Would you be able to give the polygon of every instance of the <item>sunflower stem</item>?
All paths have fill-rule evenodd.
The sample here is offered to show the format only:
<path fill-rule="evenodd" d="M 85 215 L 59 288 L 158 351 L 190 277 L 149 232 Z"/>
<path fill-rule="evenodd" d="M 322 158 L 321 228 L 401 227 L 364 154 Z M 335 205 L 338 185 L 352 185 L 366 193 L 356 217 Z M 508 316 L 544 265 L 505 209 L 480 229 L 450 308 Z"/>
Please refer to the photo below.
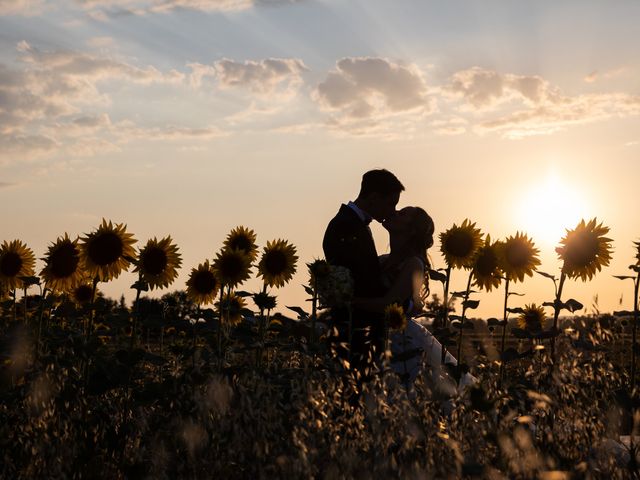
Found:
<path fill-rule="evenodd" d="M 15 322 L 17 322 L 17 300 L 16 289 L 14 288 L 12 292 L 13 305 L 14 321 Z"/>
<path fill-rule="evenodd" d="M 25 325 L 27 322 L 27 288 L 29 288 L 25 285 L 23 289 L 23 294 L 24 314 L 24 319 Z"/>
<path fill-rule="evenodd" d="M 451 271 L 451 266 L 448 266 L 446 270 L 446 278 L 444 286 L 443 312 L 442 319 L 442 328 L 445 329 L 448 327 L 449 299 L 449 294 Z M 442 341 L 441 356 L 441 364 L 444 365 L 445 363 L 447 350 L 444 341 Z"/>
<path fill-rule="evenodd" d="M 44 308 L 45 298 L 47 294 L 47 288 L 42 289 L 40 285 L 41 291 L 41 297 L 39 309 L 38 322 L 37 338 L 36 345 L 36 358 L 38 358 L 40 350 L 40 346 L 42 327 Z"/>
<path fill-rule="evenodd" d="M 92 288 L 91 303 L 88 328 L 87 329 L 86 336 L 87 340 L 88 340 L 92 332 L 93 325 L 95 313 L 95 299 L 96 295 L 97 285 L 99 281 L 99 277 L 96 276 L 93 280 Z"/>
<path fill-rule="evenodd" d="M 566 279 L 566 274 L 562 271 L 557 290 L 556 297 L 554 303 L 553 335 L 551 339 L 551 353 L 552 363 L 556 362 L 555 361 L 555 342 L 557 334 L 557 326 L 560 312 L 561 308 L 561 297 L 563 289 L 564 284 Z"/>
<path fill-rule="evenodd" d="M 133 321 L 132 332 L 130 344 L 130 351 L 134 348 L 136 343 L 137 329 L 137 324 L 140 313 L 140 304 L 139 299 L 140 301 L 141 290 L 138 285 L 138 287 L 136 287 L 135 312 L 134 310 Z M 140 272 L 139 276 L 139 280 L 137 283 L 139 284 L 142 278 L 142 274 Z"/>
<path fill-rule="evenodd" d="M 505 292 L 503 312 L 503 320 L 501 341 L 500 358 L 499 380 L 498 383 L 499 387 L 502 382 L 504 373 L 504 364 L 505 366 L 504 356 L 506 336 L 506 332 L 508 316 L 507 305 L 508 307 L 509 285 L 509 278 L 507 275 L 505 283 Z"/>
<path fill-rule="evenodd" d="M 457 354 L 458 370 L 458 374 L 461 375 L 462 371 L 462 357 L 461 359 L 464 324 L 466 316 L 467 304 L 470 294 L 471 283 L 473 274 L 473 271 L 470 271 L 464 298 L 461 319 L 461 323 L 459 328 L 458 347 Z"/>
<path fill-rule="evenodd" d="M 314 276 L 312 280 L 312 292 L 313 290 L 312 299 L 312 306 L 311 321 L 310 344 L 312 351 L 315 344 L 315 331 L 317 311 L 317 281 Z"/>
<path fill-rule="evenodd" d="M 259 327 L 259 331 L 260 343 L 257 350 L 257 366 L 260 367 L 262 363 L 262 358 L 264 342 L 265 332 L 265 322 L 264 307 L 260 305 Z M 265 282 L 263 285 L 262 294 L 266 296 L 267 290 L 267 285 Z"/>
<path fill-rule="evenodd" d="M 224 285 L 221 285 L 220 288 L 219 312 L 218 321 L 217 338 L 218 354 L 219 360 L 218 365 L 220 371 L 222 363 L 221 361 L 222 353 L 222 325 L 224 321 L 224 308 L 223 304 L 224 296 Z"/>
<path fill-rule="evenodd" d="M 636 365 L 637 349 L 636 345 L 637 333 L 637 327 L 639 312 L 638 299 L 640 287 L 640 273 L 639 271 L 635 279 L 634 292 L 634 314 L 633 318 L 632 339 L 632 363 L 630 385 L 630 394 L 633 395 L 633 391 L 635 387 Z"/>

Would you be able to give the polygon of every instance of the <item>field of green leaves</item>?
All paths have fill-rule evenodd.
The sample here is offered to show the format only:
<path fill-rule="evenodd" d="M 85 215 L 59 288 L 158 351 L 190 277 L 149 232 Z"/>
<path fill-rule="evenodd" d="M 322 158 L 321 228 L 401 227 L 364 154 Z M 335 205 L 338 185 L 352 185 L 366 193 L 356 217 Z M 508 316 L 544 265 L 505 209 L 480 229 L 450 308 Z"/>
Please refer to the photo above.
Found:
<path fill-rule="evenodd" d="M 636 427 L 640 425 L 636 369 L 640 245 L 629 274 L 618 278 L 633 281 L 634 301 L 627 311 L 579 316 L 582 306 L 578 300 L 562 298 L 565 281 L 590 281 L 612 257 L 607 228 L 593 220 L 568 231 L 557 250 L 563 266 L 558 273 L 536 272 L 539 262 L 533 240 L 521 233 L 494 242 L 467 219 L 439 236 L 446 267 L 427 271 L 430 283 L 420 319 L 461 362 L 459 367 L 445 366 L 453 379 L 470 370 L 478 383 L 465 389 L 442 391 L 425 371 L 409 389 L 389 367 L 394 358 L 384 354 L 373 375 L 364 381 L 345 359 L 335 358 L 324 339 L 331 327 L 330 306 L 350 300 L 347 285 L 323 259 L 307 263 L 309 308 L 290 307 L 291 316 L 276 312 L 277 290 L 287 284 L 299 266 L 296 248 L 284 239 L 271 241 L 259 252 L 254 232 L 241 226 L 231 231 L 218 254 L 192 269 L 185 288 L 152 300 L 144 292 L 172 286 L 182 262 L 172 238 L 152 239 L 138 249 L 124 225 L 104 221 L 93 232 L 74 240 L 66 234 L 52 243 L 44 257 L 45 267 L 36 275 L 34 253 L 18 239 L 0 245 L 0 478 L 533 478 L 640 478 Z M 554 298 L 539 305 L 520 305 L 509 287 L 535 274 L 546 276 Z M 129 269 L 136 273 L 136 300 L 130 305 L 103 297 L 99 287 Z M 504 289 L 504 309 L 499 319 L 471 319 L 479 290 Z M 459 273 L 469 275 L 466 290 L 449 292 L 450 277 Z M 264 287 L 258 293 L 241 290 L 254 268 Z M 404 328 L 403 310 L 387 316 L 388 330 Z"/>

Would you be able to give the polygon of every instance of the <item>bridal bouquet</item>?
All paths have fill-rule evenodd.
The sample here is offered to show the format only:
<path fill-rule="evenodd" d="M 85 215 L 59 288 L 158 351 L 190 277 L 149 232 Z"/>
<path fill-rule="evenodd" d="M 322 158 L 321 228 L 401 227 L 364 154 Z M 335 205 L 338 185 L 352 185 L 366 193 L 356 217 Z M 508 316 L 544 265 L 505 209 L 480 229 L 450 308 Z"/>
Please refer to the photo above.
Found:
<path fill-rule="evenodd" d="M 329 270 L 326 275 L 316 277 L 316 286 L 320 303 L 325 307 L 342 307 L 347 305 L 353 299 L 353 279 L 348 268 L 340 266 L 329 265 Z"/>

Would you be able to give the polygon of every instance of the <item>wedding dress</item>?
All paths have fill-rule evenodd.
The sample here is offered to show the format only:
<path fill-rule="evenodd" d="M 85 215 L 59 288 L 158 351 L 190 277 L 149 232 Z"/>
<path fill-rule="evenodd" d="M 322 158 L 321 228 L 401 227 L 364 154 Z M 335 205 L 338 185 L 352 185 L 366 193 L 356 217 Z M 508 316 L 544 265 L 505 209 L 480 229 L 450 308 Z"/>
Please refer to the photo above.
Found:
<path fill-rule="evenodd" d="M 445 354 L 444 366 L 442 362 L 442 345 L 431 332 L 416 319 L 408 315 L 406 328 L 401 331 L 390 332 L 391 367 L 400 377 L 407 388 L 411 388 L 419 375 L 425 375 L 424 379 L 431 387 L 446 395 L 453 396 L 475 382 L 475 378 L 467 372 L 462 376 L 459 383 L 447 372 L 447 367 L 457 367 L 459 361 L 447 350 Z M 407 300 L 408 312 L 412 310 L 413 300 Z"/>

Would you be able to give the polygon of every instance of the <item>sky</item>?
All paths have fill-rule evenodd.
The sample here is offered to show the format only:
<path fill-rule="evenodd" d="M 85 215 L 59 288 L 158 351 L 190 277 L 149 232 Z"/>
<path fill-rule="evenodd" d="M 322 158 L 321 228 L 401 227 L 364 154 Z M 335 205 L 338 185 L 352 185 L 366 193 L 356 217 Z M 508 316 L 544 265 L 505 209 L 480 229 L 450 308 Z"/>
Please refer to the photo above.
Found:
<path fill-rule="evenodd" d="M 398 206 L 420 205 L 434 218 L 437 234 L 468 218 L 495 240 L 526 231 L 541 251 L 542 271 L 557 274 L 561 266 L 554 251 L 566 228 L 594 217 L 610 228 L 614 246 L 613 262 L 588 283 L 572 281 L 565 286 L 566 296 L 582 301 L 590 314 L 595 300 L 600 312 L 632 308 L 632 284 L 612 277 L 628 274 L 640 232 L 637 191 L 640 173 L 640 4 L 635 0 L 497 1 L 313 0 L 0 0 L 0 240 L 22 239 L 40 259 L 57 236 L 87 234 L 105 219 L 126 224 L 142 247 L 148 238 L 171 235 L 180 248 L 184 266 L 170 290 L 183 288 L 191 268 L 215 256 L 228 232 L 240 224 L 256 230 L 259 245 L 281 237 L 295 244 L 300 258 L 296 277 L 277 292 L 279 307 L 305 304 L 306 263 L 321 256 L 324 228 L 342 203 L 356 198 L 362 173 L 375 167 L 393 171 L 406 187 Z M 512 288 L 526 296 L 511 298 L 513 306 L 552 300 L 553 284 L 537 274 Z M 501 316 L 502 291 L 478 294 L 477 317 Z M 132 296 L 133 272 L 99 288 L 110 297 Z M 382 226 L 372 226 L 379 253 L 388 252 L 388 238 Z M 434 268 L 444 267 L 437 239 L 430 253 Z M 454 271 L 453 289 L 463 289 L 467 273 Z M 244 289 L 257 292 L 260 283 L 254 279 Z M 434 284 L 431 292 L 441 294 L 441 286 Z"/>

